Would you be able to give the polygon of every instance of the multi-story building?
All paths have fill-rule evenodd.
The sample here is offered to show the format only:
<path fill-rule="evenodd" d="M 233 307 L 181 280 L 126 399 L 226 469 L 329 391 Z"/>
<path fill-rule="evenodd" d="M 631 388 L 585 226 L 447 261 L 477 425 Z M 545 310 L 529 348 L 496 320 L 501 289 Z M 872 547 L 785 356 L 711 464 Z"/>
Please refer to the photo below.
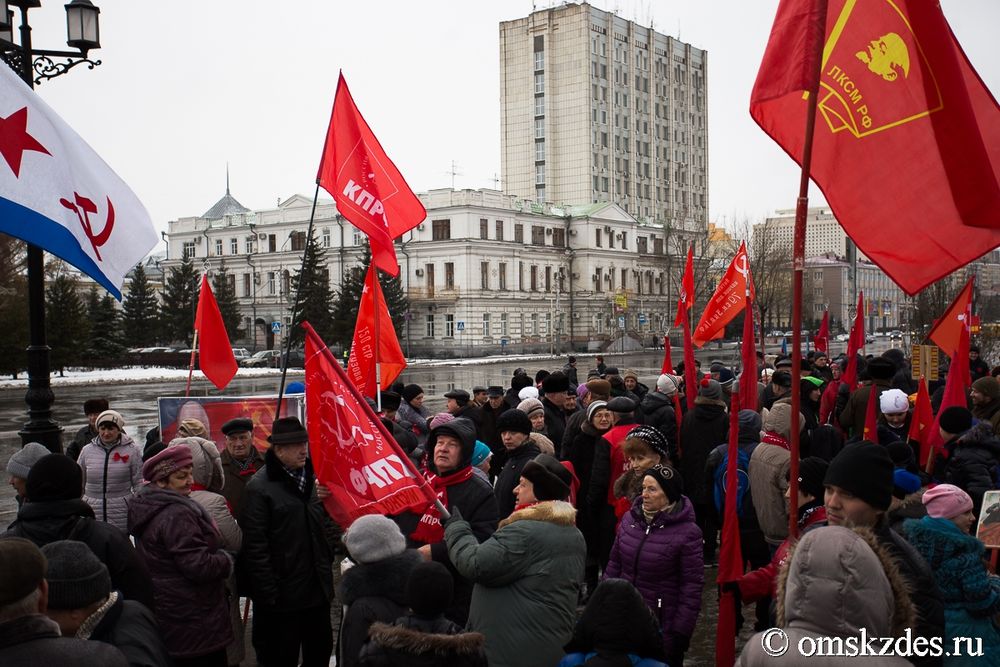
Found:
<path fill-rule="evenodd" d="M 848 237 L 829 207 L 808 208 L 805 253 L 806 258 L 828 255 L 846 258 Z M 764 234 L 768 243 L 787 248 L 790 255 L 793 245 L 795 217 L 795 209 L 776 210 L 774 216 L 766 218 L 764 222 L 753 226 L 753 234 Z M 858 258 L 864 261 L 868 258 L 858 249 Z M 753 247 L 761 247 L 755 242 Z"/>
<path fill-rule="evenodd" d="M 583 2 L 534 11 L 530 16 L 500 23 L 501 155 L 503 190 L 522 199 L 576 205 L 592 202 L 613 202 L 636 219 L 673 229 L 667 253 L 683 255 L 690 240 L 703 241 L 708 217 L 707 52 Z"/>
<path fill-rule="evenodd" d="M 856 297 L 850 280 L 851 264 L 843 259 L 831 254 L 808 258 L 803 281 L 803 307 L 804 319 L 814 322 L 821 320 L 824 312 L 829 309 L 831 331 L 849 331 L 857 305 Z M 906 294 L 876 265 L 866 260 L 858 260 L 857 265 L 857 288 L 864 294 L 865 308 L 865 328 L 871 332 L 904 327 L 908 318 Z"/>
<path fill-rule="evenodd" d="M 672 269 L 665 251 L 666 237 L 662 226 L 638 221 L 616 205 L 608 203 L 562 207 L 526 201 L 494 190 L 440 190 L 419 194 L 427 210 L 427 219 L 397 242 L 401 281 L 410 303 L 402 344 L 409 354 L 469 355 L 499 352 L 599 348 L 623 330 L 647 342 L 662 335 L 669 323 L 676 291 L 668 285 Z M 273 348 L 291 317 L 291 279 L 301 264 L 312 201 L 297 194 L 270 210 L 249 211 L 235 203 L 199 216 L 168 222 L 168 267 L 179 263 L 184 254 L 193 258 L 198 266 L 211 270 L 225 265 L 239 299 L 249 346 Z M 333 201 L 321 201 L 316 208 L 314 234 L 326 251 L 328 276 L 335 289 L 361 256 L 364 236 L 337 214 Z"/>

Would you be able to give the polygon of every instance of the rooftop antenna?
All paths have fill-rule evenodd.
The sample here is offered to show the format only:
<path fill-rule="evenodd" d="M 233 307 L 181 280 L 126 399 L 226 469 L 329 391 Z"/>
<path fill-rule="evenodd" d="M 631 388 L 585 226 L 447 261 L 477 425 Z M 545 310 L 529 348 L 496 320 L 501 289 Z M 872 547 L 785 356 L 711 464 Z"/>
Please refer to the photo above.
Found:
<path fill-rule="evenodd" d="M 464 174 L 458 171 L 458 166 L 456 162 L 452 159 L 451 165 L 451 169 L 444 173 L 451 175 L 451 187 L 454 191 L 455 187 L 455 177 Z"/>
<path fill-rule="evenodd" d="M 500 178 L 498 174 L 494 173 L 494 175 L 491 181 L 494 185 L 494 189 L 496 190 L 500 190 L 500 183 L 504 180 Z"/>
<path fill-rule="evenodd" d="M 229 168 L 229 164 L 227 160 L 226 167 L 226 195 L 230 195 L 230 189 Z"/>

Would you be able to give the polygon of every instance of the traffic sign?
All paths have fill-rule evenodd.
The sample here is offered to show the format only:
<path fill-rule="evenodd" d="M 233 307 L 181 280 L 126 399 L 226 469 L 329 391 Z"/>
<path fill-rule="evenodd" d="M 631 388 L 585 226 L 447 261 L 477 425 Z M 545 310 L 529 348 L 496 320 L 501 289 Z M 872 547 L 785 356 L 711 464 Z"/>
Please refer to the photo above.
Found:
<path fill-rule="evenodd" d="M 618 326 L 619 328 L 624 330 L 626 327 L 626 318 L 623 316 L 619 316 L 618 319 Z"/>
<path fill-rule="evenodd" d="M 271 324 L 271 331 L 276 334 L 280 333 L 281 329 L 281 322 L 279 321 L 273 321 Z"/>
<path fill-rule="evenodd" d="M 643 325 L 647 324 L 648 320 L 647 315 L 644 313 L 640 313 L 638 316 L 638 324 Z"/>
<path fill-rule="evenodd" d="M 459 332 L 464 331 L 465 327 L 465 322 L 460 320 L 456 322 L 456 327 Z"/>

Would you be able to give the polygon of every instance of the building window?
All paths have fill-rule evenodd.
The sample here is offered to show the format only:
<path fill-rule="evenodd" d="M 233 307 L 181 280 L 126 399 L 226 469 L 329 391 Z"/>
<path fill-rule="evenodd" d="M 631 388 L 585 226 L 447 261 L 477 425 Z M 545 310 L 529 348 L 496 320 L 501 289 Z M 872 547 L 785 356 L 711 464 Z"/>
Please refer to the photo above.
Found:
<path fill-rule="evenodd" d="M 531 231 L 531 245 L 544 246 L 545 244 L 545 228 L 541 226 L 532 226 Z"/>
<path fill-rule="evenodd" d="M 498 289 L 503 291 L 507 289 L 507 264 L 502 262 L 498 266 Z"/>
<path fill-rule="evenodd" d="M 621 288 L 626 290 L 627 286 L 627 282 L 628 270 L 624 268 L 620 269 L 621 284 Z"/>
<path fill-rule="evenodd" d="M 450 219 L 432 220 L 432 240 L 450 240 Z"/>
<path fill-rule="evenodd" d="M 508 335 L 508 317 L 507 313 L 500 313 L 500 330 L 499 332 L 500 336 L 505 337 Z"/>
<path fill-rule="evenodd" d="M 550 266 L 545 266 L 545 292 L 552 292 L 552 270 Z"/>
<path fill-rule="evenodd" d="M 535 74 L 534 79 L 534 90 L 535 94 L 544 94 L 544 73 L 539 72 Z"/>
<path fill-rule="evenodd" d="M 530 267 L 530 291 L 537 291 L 538 287 L 538 268 L 535 264 Z"/>
<path fill-rule="evenodd" d="M 215 239 L 215 253 L 217 257 L 223 255 L 223 239 Z"/>
<path fill-rule="evenodd" d="M 543 95 L 539 95 L 534 98 L 534 116 L 539 117 L 544 116 L 544 112 L 545 106 L 544 101 L 545 99 Z"/>
<path fill-rule="evenodd" d="M 518 291 L 524 291 L 524 262 L 518 262 Z"/>
<path fill-rule="evenodd" d="M 430 263 L 425 265 L 425 274 L 426 272 L 425 280 L 427 296 L 432 297 L 434 296 L 435 282 L 435 277 L 434 264 Z"/>
<path fill-rule="evenodd" d="M 323 247 L 330 247 L 331 243 L 331 231 L 329 227 L 322 228 L 321 237 L 321 242 Z"/>
<path fill-rule="evenodd" d="M 254 246 L 254 236 L 247 236 L 245 239 L 245 250 L 246 254 L 252 254 Z"/>
<path fill-rule="evenodd" d="M 432 314 L 427 314 L 425 321 L 425 336 L 429 338 L 435 338 L 435 316 Z"/>
<path fill-rule="evenodd" d="M 300 252 L 305 250 L 306 242 L 306 232 L 299 231 L 290 233 L 291 251 Z"/>
<path fill-rule="evenodd" d="M 602 230 L 598 228 L 595 231 L 595 248 L 603 248 L 602 234 Z"/>
<path fill-rule="evenodd" d="M 531 321 L 530 332 L 533 336 L 537 334 L 539 330 L 538 313 L 532 313 L 530 321 Z"/>
<path fill-rule="evenodd" d="M 639 254 L 647 254 L 648 250 L 648 242 L 646 237 L 637 237 L 637 250 Z"/>
<path fill-rule="evenodd" d="M 238 238 L 230 238 L 230 255 L 234 255 L 238 254 Z"/>
<path fill-rule="evenodd" d="M 481 288 L 484 290 L 489 290 L 489 262 L 481 262 Z"/>
<path fill-rule="evenodd" d="M 545 160 L 545 144 L 544 140 L 540 140 L 535 142 L 535 162 L 541 162 Z"/>
<path fill-rule="evenodd" d="M 535 164 L 535 181 L 536 185 L 544 185 L 545 181 L 545 164 Z"/>
<path fill-rule="evenodd" d="M 523 243 L 523 224 L 519 223 L 515 223 L 514 228 L 514 241 L 518 243 Z"/>
<path fill-rule="evenodd" d="M 445 323 L 444 338 L 454 338 L 455 329 L 454 328 L 454 314 L 445 314 Z"/>
<path fill-rule="evenodd" d="M 542 205 L 545 201 L 546 195 L 544 186 L 536 186 L 536 202 Z"/>
<path fill-rule="evenodd" d="M 562 228 L 554 228 L 552 236 L 553 236 L 552 242 L 553 246 L 560 247 L 565 247 L 566 244 L 565 239 L 565 230 Z"/>
<path fill-rule="evenodd" d="M 365 241 L 365 235 L 361 232 L 355 230 L 353 234 L 353 246 L 362 246 Z"/>
<path fill-rule="evenodd" d="M 195 243 L 192 241 L 184 241 L 182 249 L 183 258 L 187 259 L 190 258 L 194 258 L 196 255 Z"/>
<path fill-rule="evenodd" d="M 455 288 L 454 279 L 454 263 L 448 262 L 445 265 L 445 289 L 451 290 Z"/>
<path fill-rule="evenodd" d="M 251 274 L 247 273 L 243 273 L 243 297 L 252 297 L 251 286 Z"/>
<path fill-rule="evenodd" d="M 544 70 L 544 51 L 534 51 L 534 67 L 535 71 L 539 71 Z"/>
<path fill-rule="evenodd" d="M 483 325 L 483 337 L 490 337 L 490 313 L 483 313 L 482 321 Z"/>
<path fill-rule="evenodd" d="M 488 219 L 484 218 L 480 218 L 479 235 L 481 240 L 488 240 Z"/>
<path fill-rule="evenodd" d="M 495 220 L 495 237 L 497 241 L 504 241 L 504 224 L 503 220 Z"/>
<path fill-rule="evenodd" d="M 276 276 L 275 272 L 268 272 L 267 277 L 267 291 L 268 295 L 272 296 L 276 294 Z"/>
<path fill-rule="evenodd" d="M 664 241 L 661 239 L 653 239 L 653 254 L 658 255 L 664 255 Z"/>
<path fill-rule="evenodd" d="M 628 248 L 628 239 L 627 232 L 622 232 L 621 235 L 621 246 L 623 250 L 627 250 Z"/>
<path fill-rule="evenodd" d="M 535 133 L 534 135 L 535 139 L 544 139 L 545 135 L 544 126 L 544 118 L 535 118 Z"/>

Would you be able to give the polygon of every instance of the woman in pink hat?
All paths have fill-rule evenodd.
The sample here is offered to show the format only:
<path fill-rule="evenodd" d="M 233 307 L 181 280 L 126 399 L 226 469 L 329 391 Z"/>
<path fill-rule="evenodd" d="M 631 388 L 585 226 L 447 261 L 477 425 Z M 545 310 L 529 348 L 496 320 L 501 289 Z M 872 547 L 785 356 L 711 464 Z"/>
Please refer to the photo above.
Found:
<path fill-rule="evenodd" d="M 947 667 L 968 665 L 997 664 L 1000 660 L 1000 635 L 991 618 L 1000 611 L 1000 578 L 988 572 L 984 562 L 985 546 L 968 532 L 975 521 L 972 497 L 955 485 L 941 484 L 926 491 L 921 499 L 929 514 L 919 520 L 909 520 L 903 525 L 908 541 L 926 560 L 942 593 L 945 606 L 945 650 L 965 654 L 946 657 L 944 663 Z M 971 647 L 964 642 L 954 643 L 956 637 L 972 638 Z M 969 648 L 983 651 L 977 656 L 969 654 Z M 976 641 L 981 640 L 981 648 Z"/>

